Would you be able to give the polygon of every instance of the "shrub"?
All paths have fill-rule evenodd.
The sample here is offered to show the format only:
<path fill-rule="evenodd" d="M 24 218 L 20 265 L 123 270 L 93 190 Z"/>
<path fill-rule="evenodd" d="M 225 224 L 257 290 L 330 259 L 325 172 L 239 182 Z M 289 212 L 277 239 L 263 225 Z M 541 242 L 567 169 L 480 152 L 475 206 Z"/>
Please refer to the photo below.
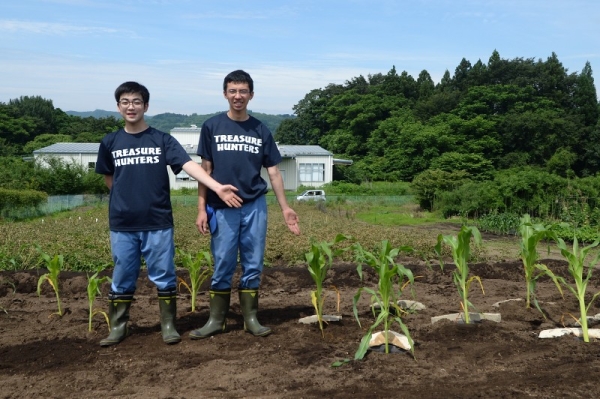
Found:
<path fill-rule="evenodd" d="M 47 200 L 48 196 L 46 193 L 33 190 L 13 190 L 0 188 L 0 211 L 8 208 L 31 207 L 35 207 Z"/>

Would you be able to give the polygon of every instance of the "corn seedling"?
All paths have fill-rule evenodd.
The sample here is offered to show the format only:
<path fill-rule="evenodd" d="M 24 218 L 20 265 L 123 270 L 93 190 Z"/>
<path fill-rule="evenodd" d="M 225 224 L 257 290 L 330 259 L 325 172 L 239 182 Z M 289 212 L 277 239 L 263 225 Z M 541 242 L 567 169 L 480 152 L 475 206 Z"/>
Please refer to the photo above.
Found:
<path fill-rule="evenodd" d="M 557 241 L 558 239 L 557 234 L 552 229 L 552 225 L 545 226 L 542 224 L 536 224 L 532 223 L 530 216 L 526 214 L 520 219 L 519 232 L 521 238 L 520 245 L 520 256 L 522 260 L 524 269 L 526 286 L 526 308 L 530 308 L 532 299 L 535 306 L 545 317 L 537 301 L 535 294 L 535 289 L 538 278 L 544 276 L 548 276 L 554 283 L 562 295 L 561 284 L 558 277 L 545 265 L 538 262 L 539 256 L 537 249 L 538 243 L 543 240 L 551 239 Z M 548 241 L 548 253 L 550 250 L 550 245 Z"/>
<path fill-rule="evenodd" d="M 587 305 L 585 301 L 587 286 L 592 276 L 593 269 L 600 260 L 600 253 L 596 255 L 590 263 L 586 266 L 585 261 L 589 251 L 599 245 L 599 239 L 590 245 L 583 248 L 579 248 L 579 242 L 575 236 L 573 243 L 572 250 L 568 249 L 563 239 L 558 238 L 558 246 L 563 256 L 568 262 L 568 270 L 575 283 L 574 287 L 564 282 L 564 285 L 574 294 L 577 299 L 579 304 L 580 316 L 579 322 L 582 329 L 584 343 L 589 341 L 588 324 L 587 317 L 587 313 L 592 303 L 600 294 L 600 292 L 595 293 Z"/>
<path fill-rule="evenodd" d="M 88 274 L 88 282 L 87 289 L 89 309 L 88 327 L 88 331 L 92 332 L 92 321 L 93 317 L 97 314 L 101 314 L 104 316 L 110 331 L 110 324 L 108 316 L 106 312 L 98 310 L 93 311 L 93 306 L 96 296 L 101 293 L 100 288 L 101 284 L 107 282 L 111 282 L 111 278 L 107 276 L 102 277 L 98 277 L 99 271 L 90 276 Z"/>
<path fill-rule="evenodd" d="M 1 280 L 0 281 L 0 285 L 2 285 L 6 284 L 11 286 L 13 291 L 13 295 L 16 294 L 16 287 L 15 283 L 9 280 L 5 280 L 3 279 Z M 8 314 L 7 310 L 5 308 L 1 307 L 0 306 L 0 311 L 1 309 L 4 313 Z"/>
<path fill-rule="evenodd" d="M 191 253 L 178 249 L 177 248 L 177 253 L 180 257 L 184 268 L 188 270 L 190 278 L 190 286 L 183 279 L 179 278 L 179 284 L 185 286 L 191 295 L 191 311 L 194 312 L 196 308 L 196 301 L 199 290 L 204 281 L 211 276 L 214 270 L 212 258 L 210 252 L 206 251 L 199 252 L 193 257 Z"/>
<path fill-rule="evenodd" d="M 461 300 L 461 307 L 464 314 L 464 320 L 465 324 L 470 324 L 469 306 L 473 306 L 468 299 L 468 293 L 470 285 L 474 280 L 478 281 L 482 291 L 484 293 L 481 279 L 477 276 L 469 276 L 468 262 L 471 256 L 470 247 L 471 238 L 474 239 L 475 245 L 480 246 L 482 241 L 481 234 L 477 228 L 473 226 L 469 227 L 463 225 L 457 236 L 447 235 L 438 235 L 437 243 L 434 249 L 440 258 L 440 265 L 443 271 L 444 264 L 442 258 L 442 243 L 447 244 L 451 249 L 453 258 L 456 268 L 453 272 L 453 280 L 458 290 Z"/>
<path fill-rule="evenodd" d="M 315 290 L 311 291 L 311 300 L 315 310 L 322 336 L 324 337 L 323 322 L 323 308 L 324 304 L 323 285 L 327 272 L 332 266 L 334 258 L 339 255 L 348 248 L 338 249 L 333 250 L 333 246 L 342 241 L 346 240 L 350 237 L 339 233 L 332 242 L 328 242 L 324 241 L 319 243 L 312 243 L 310 251 L 304 254 L 308 265 L 308 270 L 316 286 Z M 339 291 L 338 293 L 338 312 L 339 310 Z"/>
<path fill-rule="evenodd" d="M 362 328 L 358 315 L 357 304 L 364 290 L 371 295 L 371 308 L 376 318 L 375 322 L 368 328 L 367 332 L 363 337 L 354 358 L 356 360 L 362 359 L 367 352 L 372 335 L 376 327 L 383 323 L 385 338 L 385 353 L 389 353 L 388 331 L 395 320 L 410 343 L 411 351 L 414 356 L 414 345 L 408 329 L 400 317 L 403 311 L 396 303 L 406 285 L 414 282 L 412 271 L 395 262 L 396 257 L 401 251 L 412 252 L 412 247 L 392 248 L 389 241 L 385 240 L 380 243 L 379 251 L 375 254 L 367 251 L 358 243 L 354 245 L 357 263 L 357 271 L 361 280 L 363 279 L 362 265 L 365 264 L 373 269 L 378 275 L 378 281 L 377 290 L 366 287 L 359 288 L 353 299 L 353 312 L 358 323 Z M 375 303 L 379 307 L 377 315 Z"/>
<path fill-rule="evenodd" d="M 53 257 L 45 253 L 38 247 L 37 249 L 40 253 L 40 259 L 45 265 L 48 271 L 39 278 L 37 286 L 37 293 L 39 297 L 41 294 L 41 286 L 45 280 L 50 284 L 54 291 L 56 296 L 58 309 L 57 315 L 62 316 L 63 314 L 60 301 L 59 288 L 59 284 L 58 277 L 64 265 L 64 259 L 63 255 L 56 255 Z"/>

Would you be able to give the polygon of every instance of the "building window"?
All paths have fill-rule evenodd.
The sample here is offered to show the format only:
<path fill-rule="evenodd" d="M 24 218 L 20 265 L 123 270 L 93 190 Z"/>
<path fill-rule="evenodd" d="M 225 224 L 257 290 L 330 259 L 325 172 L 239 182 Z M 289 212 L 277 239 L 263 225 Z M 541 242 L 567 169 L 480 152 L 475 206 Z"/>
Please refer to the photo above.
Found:
<path fill-rule="evenodd" d="M 300 182 L 325 182 L 325 164 L 321 163 L 299 163 L 299 178 Z"/>
<path fill-rule="evenodd" d="M 95 168 L 96 162 L 88 162 L 88 170 L 94 170 Z"/>

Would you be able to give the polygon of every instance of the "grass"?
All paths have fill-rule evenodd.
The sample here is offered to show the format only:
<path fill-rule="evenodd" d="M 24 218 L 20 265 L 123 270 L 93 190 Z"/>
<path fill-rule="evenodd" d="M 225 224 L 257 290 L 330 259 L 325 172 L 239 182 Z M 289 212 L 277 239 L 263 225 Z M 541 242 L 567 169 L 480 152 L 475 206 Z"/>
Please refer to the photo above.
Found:
<path fill-rule="evenodd" d="M 409 212 L 401 210 L 416 206 L 407 204 L 399 207 L 389 200 L 390 205 L 334 201 L 325 204 L 299 203 L 292 200 L 290 204 L 300 217 L 301 236 L 295 236 L 288 232 L 278 205 L 270 203 L 265 260 L 266 265 L 292 265 L 305 263 L 304 255 L 313 242 L 330 241 L 339 234 L 351 235 L 368 250 L 373 250 L 382 239 L 389 240 L 392 246 L 409 245 L 430 259 L 435 257 L 433 250 L 437 236 L 441 232 L 435 225 L 422 229 L 420 225 L 432 225 L 429 217 L 411 218 L 398 216 Z M 62 253 L 69 270 L 92 272 L 112 261 L 110 250 L 107 203 L 102 205 L 83 207 L 30 220 L 16 222 L 0 221 L 0 270 L 19 270 L 36 268 L 39 255 L 35 248 L 37 244 L 49 253 Z M 175 242 L 178 248 L 191 253 L 209 251 L 210 237 L 199 234 L 195 225 L 196 203 L 174 204 Z M 382 224 L 365 221 L 384 213 L 396 216 L 394 224 Z M 350 255 L 344 254 L 342 260 L 350 260 Z M 414 228 L 419 229 L 419 234 L 414 233 Z M 484 254 L 475 252 L 475 256 Z"/>
<path fill-rule="evenodd" d="M 383 205 L 369 206 L 363 211 L 356 213 L 356 218 L 368 223 L 385 226 L 403 226 L 408 225 L 415 226 L 432 223 L 446 222 L 447 220 L 440 216 L 430 212 L 422 211 L 415 204 L 407 203 L 399 207 L 395 206 Z"/>

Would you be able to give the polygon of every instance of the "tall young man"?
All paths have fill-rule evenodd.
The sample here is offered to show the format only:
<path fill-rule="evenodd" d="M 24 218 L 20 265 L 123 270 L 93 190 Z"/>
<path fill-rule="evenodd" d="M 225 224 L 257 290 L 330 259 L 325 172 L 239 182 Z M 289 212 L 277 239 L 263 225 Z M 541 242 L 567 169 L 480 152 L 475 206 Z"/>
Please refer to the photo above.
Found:
<path fill-rule="evenodd" d="M 169 165 L 175 174 L 183 170 L 203 184 L 209 187 L 226 207 L 240 207 L 243 200 L 234 193 L 238 190 L 233 186 L 220 184 L 213 179 L 195 162 L 190 157 L 176 139 L 170 135 L 148 126 L 143 117 L 149 106 L 149 90 L 138 82 L 124 82 L 115 91 L 117 107 L 125 122 L 125 127 L 104 137 L 100 146 L 96 166 L 96 172 L 104 175 L 105 182 L 110 190 L 109 203 L 109 221 L 111 248 L 114 265 L 109 302 L 110 335 L 99 343 L 102 347 L 117 344 L 127 336 L 127 323 L 143 256 L 147 265 L 149 279 L 157 286 L 162 336 L 164 341 L 169 344 L 180 342 L 181 338 L 175 328 L 176 308 L 176 278 L 174 260 L 173 219 L 170 198 L 170 188 L 167 168 Z"/>
<path fill-rule="evenodd" d="M 238 194 L 244 202 L 240 208 L 231 209 L 209 188 L 199 181 L 198 188 L 198 215 L 196 223 L 198 230 L 203 234 L 211 232 L 211 249 L 215 263 L 210 290 L 210 316 L 208 322 L 201 328 L 191 331 L 191 339 L 205 338 L 225 330 L 227 312 L 229 308 L 233 276 L 236 268 L 239 253 L 242 271 L 241 279 L 237 288 L 246 331 L 256 336 L 266 336 L 272 332 L 270 328 L 261 325 L 257 320 L 258 300 L 267 230 L 267 206 L 265 196 L 267 184 L 260 174 L 263 167 L 267 169 L 271 185 L 283 214 L 285 222 L 292 233 L 300 235 L 298 215 L 288 205 L 284 191 L 283 179 L 277 166 L 282 158 L 270 131 L 263 123 L 248 114 L 247 105 L 254 95 L 252 78 L 245 71 L 236 70 L 226 76 L 223 85 L 223 93 L 230 106 L 228 112 L 217 115 L 207 120 L 202 126 L 197 155 L 202 156 L 202 166 L 217 182 L 233 185 L 239 189 Z"/>

